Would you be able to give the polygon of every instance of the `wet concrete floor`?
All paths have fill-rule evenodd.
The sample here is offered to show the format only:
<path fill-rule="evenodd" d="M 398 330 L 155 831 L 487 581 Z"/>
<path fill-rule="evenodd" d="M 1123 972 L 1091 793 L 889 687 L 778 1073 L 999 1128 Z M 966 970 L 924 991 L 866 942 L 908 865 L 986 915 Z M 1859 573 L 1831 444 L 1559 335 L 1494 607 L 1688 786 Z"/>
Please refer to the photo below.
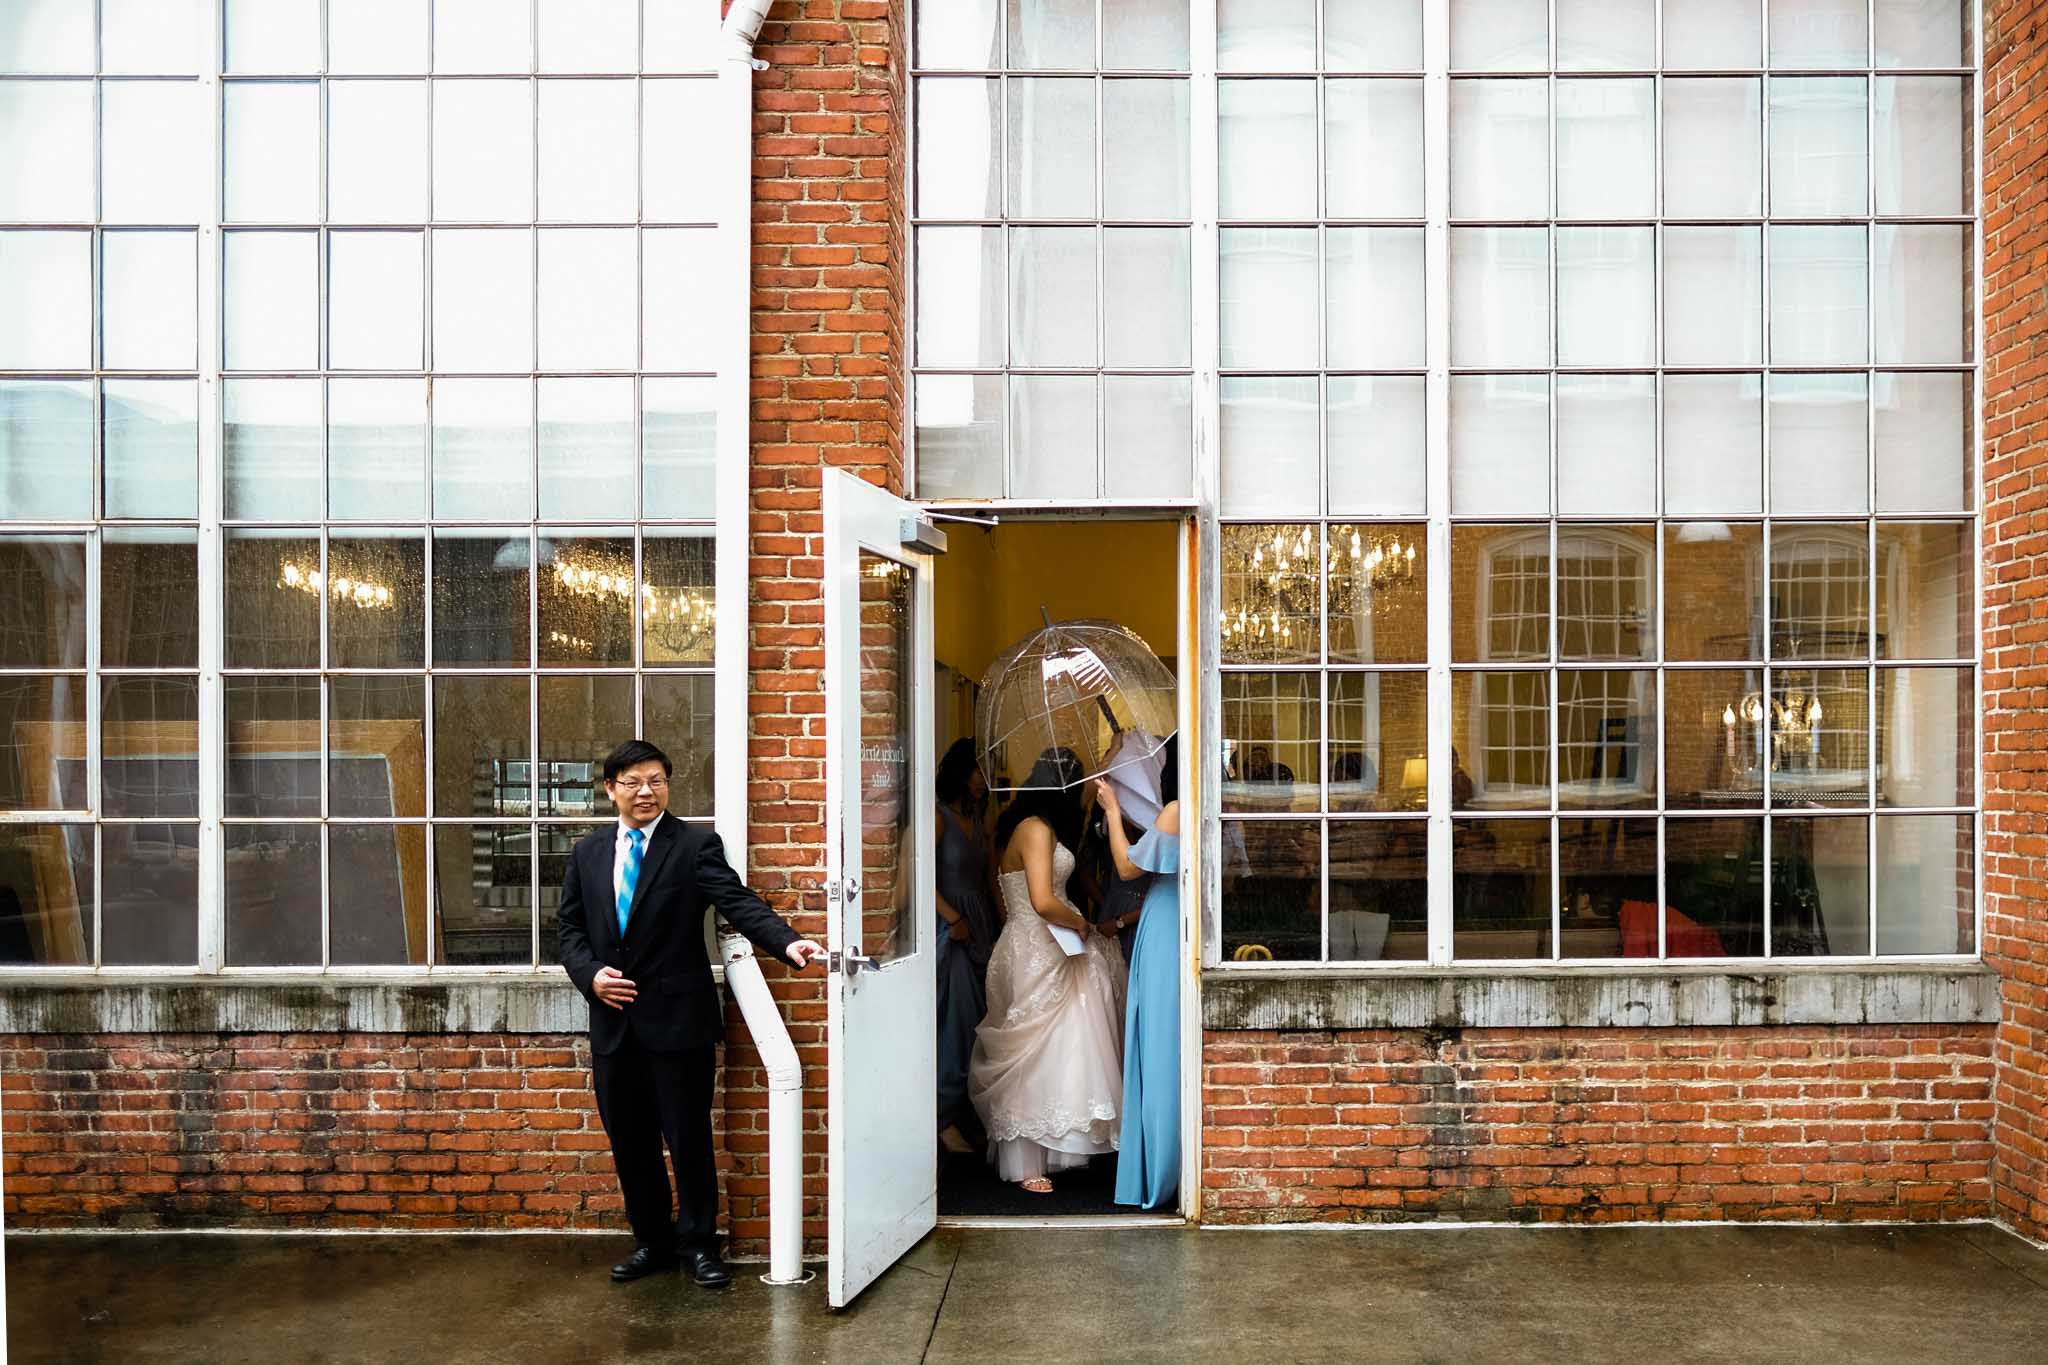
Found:
<path fill-rule="evenodd" d="M 1279 1231 L 941 1229 L 842 1314 L 827 1311 L 822 1283 L 771 1289 L 746 1265 L 729 1291 L 707 1292 L 671 1275 L 614 1287 L 605 1272 L 626 1244 L 608 1236 L 12 1235 L 6 1240 L 7 1344 L 12 1362 L 407 1362 L 849 1362 L 1358 1361 L 1737 1360 L 1819 1362 L 2041 1361 L 2048 1358 L 2048 1253 L 1989 1226 L 1912 1228 L 1674 1228 Z"/>

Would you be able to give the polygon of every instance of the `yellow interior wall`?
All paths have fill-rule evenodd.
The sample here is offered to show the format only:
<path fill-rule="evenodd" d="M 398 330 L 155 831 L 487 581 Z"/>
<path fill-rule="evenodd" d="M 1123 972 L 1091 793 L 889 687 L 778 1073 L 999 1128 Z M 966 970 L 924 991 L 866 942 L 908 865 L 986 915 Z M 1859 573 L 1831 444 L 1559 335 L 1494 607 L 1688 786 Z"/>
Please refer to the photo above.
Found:
<path fill-rule="evenodd" d="M 1108 617 L 1132 629 L 1162 658 L 1173 658 L 1177 647 L 1177 522 L 1170 520 L 1126 521 L 1007 521 L 989 530 L 948 522 L 948 551 L 936 560 L 934 626 L 936 660 L 978 681 L 996 656 L 1041 624 L 1041 604 L 1054 620 Z"/>

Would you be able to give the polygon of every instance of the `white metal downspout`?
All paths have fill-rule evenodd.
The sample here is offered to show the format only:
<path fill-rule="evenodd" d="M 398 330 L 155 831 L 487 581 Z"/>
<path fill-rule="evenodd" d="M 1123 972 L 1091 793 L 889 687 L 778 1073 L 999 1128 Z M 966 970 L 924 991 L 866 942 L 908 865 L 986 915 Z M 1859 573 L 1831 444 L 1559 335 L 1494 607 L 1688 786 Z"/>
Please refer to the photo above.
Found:
<path fill-rule="evenodd" d="M 747 655 L 751 335 L 752 73 L 761 67 L 752 50 L 771 0 L 734 0 L 721 28 L 718 70 L 718 128 L 709 131 L 723 150 L 718 171 L 721 318 L 729 329 L 718 375 L 715 482 L 717 593 L 715 708 L 719 752 L 727 757 L 716 766 L 716 823 L 734 866 L 747 866 Z M 763 1280 L 773 1285 L 802 1283 L 802 1068 L 788 1030 L 747 941 L 720 925 L 719 950 L 726 985 L 739 1006 L 763 1064 L 768 1089 L 770 1268 Z"/>

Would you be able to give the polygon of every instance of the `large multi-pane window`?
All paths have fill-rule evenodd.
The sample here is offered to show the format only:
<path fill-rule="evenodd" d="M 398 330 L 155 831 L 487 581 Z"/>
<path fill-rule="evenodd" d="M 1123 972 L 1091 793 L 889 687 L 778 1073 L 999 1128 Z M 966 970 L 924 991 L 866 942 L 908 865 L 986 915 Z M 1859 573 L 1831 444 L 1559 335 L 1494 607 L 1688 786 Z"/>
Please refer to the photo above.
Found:
<path fill-rule="evenodd" d="M 607 812 L 594 788 L 597 758 L 622 735 L 647 733 L 678 759 L 669 808 L 693 820 L 711 816 L 713 311 L 705 305 L 713 238 L 705 159 L 713 7 L 616 0 L 42 2 L 0 10 L 0 591 L 0 960 L 57 964 L 256 967 L 525 965 L 552 960 L 555 897 L 568 847 Z"/>
<path fill-rule="evenodd" d="M 1807 957 L 1955 954 L 1975 951 L 1974 45 L 1970 5 L 1939 0 L 1194 0 L 1192 156 L 1214 155 L 1191 206 L 1196 280 L 1214 279 L 1216 309 L 1194 317 L 1197 388 L 1197 449 L 1213 460 L 1215 536 L 1220 715 L 1214 718 L 1220 957 L 1227 962 Z M 921 234 L 918 327 L 919 489 L 928 496 L 1087 501 L 1116 491 L 1078 478 L 1018 485 L 1015 328 L 1002 326 L 1000 280 L 1093 299 L 1094 275 L 1018 276 L 1016 207 L 1043 155 L 994 69 L 1021 50 L 1086 53 L 1116 6 L 1018 1 L 970 26 L 987 174 L 958 176 L 959 119 L 919 122 L 919 212 L 968 181 L 987 186 L 980 212 L 979 275 L 933 268 Z M 936 401 L 952 338 L 974 335 L 987 403 Z M 1102 469 L 1130 462 L 1104 427 Z"/>

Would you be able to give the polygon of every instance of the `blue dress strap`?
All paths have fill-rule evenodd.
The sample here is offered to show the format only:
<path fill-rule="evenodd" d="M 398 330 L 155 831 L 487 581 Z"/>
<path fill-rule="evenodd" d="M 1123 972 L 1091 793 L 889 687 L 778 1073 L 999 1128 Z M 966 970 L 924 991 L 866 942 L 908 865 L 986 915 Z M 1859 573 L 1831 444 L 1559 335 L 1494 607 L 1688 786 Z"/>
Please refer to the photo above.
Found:
<path fill-rule="evenodd" d="M 1135 846 L 1131 848 L 1129 857 L 1134 864 L 1148 872 L 1169 874 L 1179 872 L 1180 839 L 1178 834 L 1163 834 L 1154 828 L 1145 833 Z"/>

